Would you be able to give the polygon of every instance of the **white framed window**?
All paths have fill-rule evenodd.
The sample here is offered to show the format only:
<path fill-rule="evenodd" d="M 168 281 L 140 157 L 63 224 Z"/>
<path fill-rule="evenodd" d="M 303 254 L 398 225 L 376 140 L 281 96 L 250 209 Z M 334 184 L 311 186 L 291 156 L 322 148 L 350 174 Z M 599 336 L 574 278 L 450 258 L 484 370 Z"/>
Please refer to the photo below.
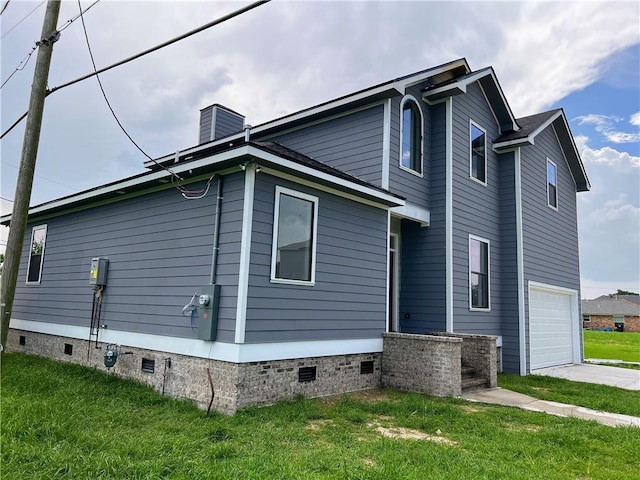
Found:
<path fill-rule="evenodd" d="M 32 227 L 32 232 L 30 244 L 29 257 L 27 269 L 26 284 L 36 284 L 40 283 L 45 249 L 47 225 L 40 225 Z"/>
<path fill-rule="evenodd" d="M 554 162 L 547 158 L 547 196 L 548 206 L 554 209 L 558 210 L 558 203 L 557 180 L 557 167 Z"/>
<path fill-rule="evenodd" d="M 471 310 L 490 310 L 490 244 L 489 240 L 471 235 L 469 235 L 469 306 Z"/>
<path fill-rule="evenodd" d="M 315 281 L 316 248 L 318 207 L 318 198 L 313 196 L 282 187 L 276 186 L 273 233 L 271 272 L 271 282 L 309 285 L 313 285 Z"/>
<path fill-rule="evenodd" d="M 470 177 L 475 180 L 485 185 L 487 184 L 487 158 L 486 131 L 472 121 L 470 121 Z"/>
<path fill-rule="evenodd" d="M 422 132 L 424 127 L 422 114 L 417 100 L 411 96 L 407 96 L 402 100 L 400 109 L 401 117 L 400 121 L 401 129 L 400 167 L 403 169 L 419 176 L 423 176 L 423 136 Z"/>

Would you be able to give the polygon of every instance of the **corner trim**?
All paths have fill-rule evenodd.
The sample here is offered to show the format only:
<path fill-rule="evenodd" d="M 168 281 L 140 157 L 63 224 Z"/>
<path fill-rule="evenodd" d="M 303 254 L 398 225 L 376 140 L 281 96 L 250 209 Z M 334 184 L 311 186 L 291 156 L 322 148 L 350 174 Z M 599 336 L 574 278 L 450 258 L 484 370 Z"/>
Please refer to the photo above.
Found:
<path fill-rule="evenodd" d="M 384 104 L 383 127 L 382 163 L 382 167 L 381 188 L 389 190 L 390 162 L 391 127 L 391 99 L 387 99 Z"/>
<path fill-rule="evenodd" d="M 254 200 L 256 166 L 250 163 L 246 167 L 245 176 L 242 229 L 241 236 L 241 242 L 237 298 L 235 336 L 235 343 L 239 344 L 244 343 L 245 336 L 247 305 L 249 273 L 250 262 L 252 227 L 252 223 Z"/>
<path fill-rule="evenodd" d="M 516 231 L 517 278 L 518 306 L 518 327 L 520 375 L 526 375 L 527 371 L 527 363 L 528 355 L 526 347 L 526 320 L 525 297 L 524 266 L 524 253 L 522 203 L 521 164 L 521 150 L 518 146 L 514 151 L 515 172 L 514 179 L 515 185 Z"/>
<path fill-rule="evenodd" d="M 446 332 L 454 332 L 453 309 L 453 236 L 453 130 L 453 97 L 449 97 L 445 100 L 446 116 L 446 146 L 445 150 L 446 174 L 445 238 L 446 248 Z"/>

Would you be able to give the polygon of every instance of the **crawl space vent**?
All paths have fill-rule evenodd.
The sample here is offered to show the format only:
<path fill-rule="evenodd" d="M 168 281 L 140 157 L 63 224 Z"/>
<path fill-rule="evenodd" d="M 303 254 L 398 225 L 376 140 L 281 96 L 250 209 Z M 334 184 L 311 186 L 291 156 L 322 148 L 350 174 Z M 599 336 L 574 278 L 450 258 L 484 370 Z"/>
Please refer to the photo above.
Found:
<path fill-rule="evenodd" d="M 25 346 L 26 344 L 26 337 L 24 335 L 20 335 L 19 338 L 19 345 L 21 346 Z"/>
<path fill-rule="evenodd" d="M 155 360 L 146 358 L 142 358 L 142 368 L 141 368 L 143 372 L 152 373 L 154 373 L 155 369 Z"/>
<path fill-rule="evenodd" d="M 298 381 L 302 383 L 303 382 L 310 382 L 316 380 L 316 367 L 314 366 L 312 367 L 300 367 L 298 374 Z"/>
<path fill-rule="evenodd" d="M 73 353 L 73 345 L 71 344 L 65 343 L 64 346 L 64 354 L 68 355 L 72 355 Z"/>
<path fill-rule="evenodd" d="M 360 365 L 360 374 L 372 374 L 374 370 L 374 362 L 372 361 L 362 361 Z"/>

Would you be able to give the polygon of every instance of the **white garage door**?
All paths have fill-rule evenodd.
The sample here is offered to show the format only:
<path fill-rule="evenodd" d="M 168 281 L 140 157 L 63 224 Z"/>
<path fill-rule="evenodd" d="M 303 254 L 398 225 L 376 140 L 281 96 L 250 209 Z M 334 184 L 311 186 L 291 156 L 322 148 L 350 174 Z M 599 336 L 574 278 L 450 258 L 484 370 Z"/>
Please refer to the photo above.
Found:
<path fill-rule="evenodd" d="M 561 292 L 546 288 L 530 287 L 529 308 L 530 342 L 530 370 L 558 365 L 569 364 L 573 362 L 572 319 L 572 293 Z"/>

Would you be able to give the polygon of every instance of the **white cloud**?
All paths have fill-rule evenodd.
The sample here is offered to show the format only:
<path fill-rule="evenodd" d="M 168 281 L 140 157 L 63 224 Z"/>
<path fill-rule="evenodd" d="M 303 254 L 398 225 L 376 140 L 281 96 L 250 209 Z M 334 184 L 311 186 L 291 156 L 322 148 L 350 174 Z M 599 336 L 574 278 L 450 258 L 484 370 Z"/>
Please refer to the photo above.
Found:
<path fill-rule="evenodd" d="M 581 139 L 582 146 L 580 152 L 592 184 L 592 191 L 579 194 L 578 213 L 582 281 L 583 289 L 587 286 L 589 290 L 583 290 L 583 298 L 592 298 L 600 294 L 611 293 L 618 288 L 636 291 L 631 287 L 640 283 L 640 158 L 607 146 L 600 149 L 589 149 L 587 138 Z"/>
<path fill-rule="evenodd" d="M 593 125 L 598 133 L 602 134 L 607 141 L 618 144 L 623 143 L 629 143 L 640 142 L 640 129 L 636 132 L 623 132 L 616 128 L 619 123 L 624 120 L 620 117 L 612 115 L 589 114 L 584 116 L 576 117 L 580 125 Z M 632 116 L 629 122 L 632 126 L 637 124 L 633 122 L 640 122 L 640 113 Z"/>
<path fill-rule="evenodd" d="M 629 121 L 630 124 L 636 126 L 640 126 L 640 112 L 635 112 L 637 113 L 632 114 Z"/>

